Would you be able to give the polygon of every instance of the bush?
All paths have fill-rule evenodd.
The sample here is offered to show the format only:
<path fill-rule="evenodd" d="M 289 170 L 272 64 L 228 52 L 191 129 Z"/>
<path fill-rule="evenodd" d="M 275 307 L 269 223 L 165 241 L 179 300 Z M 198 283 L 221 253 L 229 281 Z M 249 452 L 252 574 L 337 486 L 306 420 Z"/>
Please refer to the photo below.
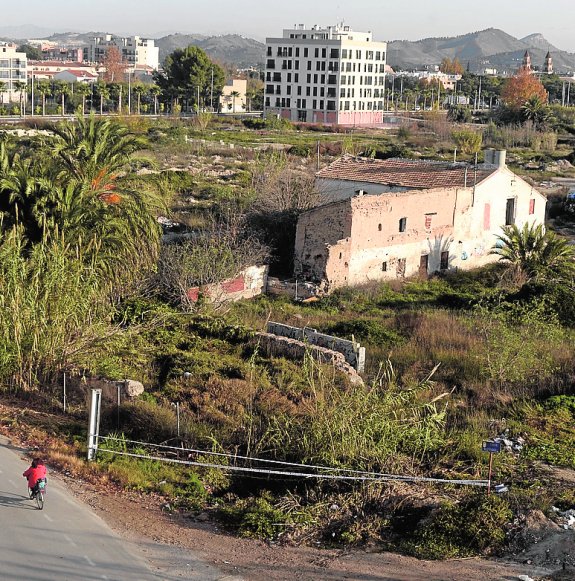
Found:
<path fill-rule="evenodd" d="M 430 559 L 439 559 L 463 557 L 480 554 L 493 553 L 501 549 L 506 539 L 506 527 L 513 515 L 507 500 L 496 495 L 487 496 L 483 493 L 479 493 L 459 503 L 445 502 L 431 514 L 429 518 L 423 521 L 415 531 L 412 539 L 404 542 L 404 548 L 410 553 L 419 558 Z"/>
<path fill-rule="evenodd" d="M 243 537 L 263 539 L 264 540 L 272 540 L 278 537 L 284 530 L 284 526 L 291 523 L 291 517 L 281 510 L 274 507 L 265 496 L 258 498 L 252 498 L 238 501 L 235 505 L 219 509 L 216 516 L 225 526 L 230 527 L 237 530 L 238 534 Z"/>

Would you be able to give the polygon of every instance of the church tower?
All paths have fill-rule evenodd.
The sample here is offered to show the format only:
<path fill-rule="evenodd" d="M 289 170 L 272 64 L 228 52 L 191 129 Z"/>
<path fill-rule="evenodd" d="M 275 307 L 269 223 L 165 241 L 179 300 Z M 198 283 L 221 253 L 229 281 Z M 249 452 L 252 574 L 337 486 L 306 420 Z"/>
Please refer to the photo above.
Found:
<path fill-rule="evenodd" d="M 549 74 L 553 74 L 553 60 L 551 55 L 549 51 L 548 52 L 545 58 L 544 68 L 543 69 L 544 73 Z"/>
<path fill-rule="evenodd" d="M 531 72 L 532 68 L 531 61 L 531 57 L 528 51 L 529 50 L 526 50 L 523 58 L 522 69 Z"/>

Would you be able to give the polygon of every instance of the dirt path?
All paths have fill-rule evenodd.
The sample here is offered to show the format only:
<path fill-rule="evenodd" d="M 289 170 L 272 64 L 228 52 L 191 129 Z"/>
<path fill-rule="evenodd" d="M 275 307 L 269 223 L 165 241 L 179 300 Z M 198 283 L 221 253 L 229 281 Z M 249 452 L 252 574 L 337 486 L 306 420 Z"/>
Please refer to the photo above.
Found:
<path fill-rule="evenodd" d="M 518 579 L 518 575 L 527 575 L 535 579 L 549 579 L 552 571 L 541 566 L 516 564 L 493 560 L 469 559 L 436 562 L 422 561 L 391 553 L 381 553 L 374 550 L 329 550 L 307 547 L 288 547 L 232 537 L 223 533 L 212 523 L 202 523 L 177 515 L 171 515 L 161 510 L 161 500 L 153 495 L 141 495 L 132 493 L 102 492 L 91 485 L 63 477 L 69 487 L 98 513 L 113 528 L 130 539 L 145 546 L 149 559 L 159 561 L 162 556 L 154 554 L 153 545 L 171 546 L 172 558 L 185 561 L 190 549 L 199 558 L 223 572 L 226 579 L 242 579 L 252 581 L 278 581 L 282 580 L 329 581 L 344 579 L 363 581 L 387 580 L 392 581 L 465 581 L 476 579 L 487 581 Z M 184 578 L 196 578 L 186 574 Z"/>

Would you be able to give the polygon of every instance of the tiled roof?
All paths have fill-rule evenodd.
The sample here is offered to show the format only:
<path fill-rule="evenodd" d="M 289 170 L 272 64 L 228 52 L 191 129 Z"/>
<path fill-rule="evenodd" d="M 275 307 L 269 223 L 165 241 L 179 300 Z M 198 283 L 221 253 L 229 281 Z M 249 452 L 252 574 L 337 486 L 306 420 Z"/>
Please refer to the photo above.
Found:
<path fill-rule="evenodd" d="M 315 175 L 319 178 L 354 181 L 413 188 L 462 187 L 471 186 L 484 180 L 497 170 L 497 166 L 489 166 L 479 165 L 476 172 L 474 166 L 461 163 L 450 163 L 425 160 L 411 160 L 394 158 L 385 160 L 378 160 L 348 156 L 344 156 L 320 171 Z"/>

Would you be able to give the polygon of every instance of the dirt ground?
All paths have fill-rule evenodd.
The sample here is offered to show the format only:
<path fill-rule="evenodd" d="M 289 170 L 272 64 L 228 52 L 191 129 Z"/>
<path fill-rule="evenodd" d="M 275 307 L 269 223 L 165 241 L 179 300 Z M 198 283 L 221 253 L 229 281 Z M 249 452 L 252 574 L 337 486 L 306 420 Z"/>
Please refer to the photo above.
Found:
<path fill-rule="evenodd" d="M 225 575 L 251 581 L 309 580 L 314 581 L 356 580 L 361 581 L 458 581 L 478 579 L 484 581 L 513 580 L 524 574 L 533 579 L 553 579 L 553 573 L 561 570 L 560 565 L 545 560 L 545 547 L 543 553 L 519 555 L 519 562 L 479 559 L 465 559 L 440 562 L 423 561 L 391 553 L 380 552 L 373 548 L 365 550 L 331 550 L 309 547 L 288 547 L 230 536 L 220 531 L 212 522 L 201 522 L 178 515 L 172 515 L 162 510 L 162 500 L 152 495 L 99 490 L 92 485 L 62 476 L 67 486 L 85 502 L 115 530 L 137 544 L 141 543 L 149 546 L 150 542 L 173 546 L 183 555 L 191 551 L 210 565 L 217 567 Z M 572 576 L 563 579 L 575 579 L 575 571 L 571 569 Z M 573 543 L 573 532 L 569 532 Z"/>

